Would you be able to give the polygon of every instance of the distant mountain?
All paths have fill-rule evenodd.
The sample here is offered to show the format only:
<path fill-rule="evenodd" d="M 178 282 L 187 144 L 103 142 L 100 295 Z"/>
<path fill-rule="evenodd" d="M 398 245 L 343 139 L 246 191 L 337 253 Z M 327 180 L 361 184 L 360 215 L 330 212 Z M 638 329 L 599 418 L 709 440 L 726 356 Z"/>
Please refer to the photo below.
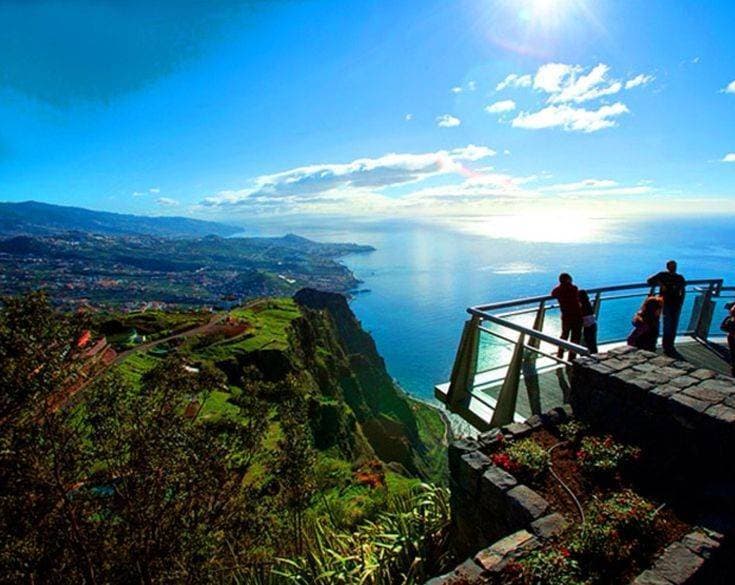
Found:
<path fill-rule="evenodd" d="M 0 202 L 0 236 L 30 235 L 35 236 L 52 235 L 72 231 L 77 231 L 109 235 L 147 235 L 163 237 L 200 237 L 209 235 L 228 236 L 241 232 L 243 228 L 219 223 L 186 218 L 165 216 L 153 217 L 95 211 L 82 208 L 53 205 L 34 201 L 16 203 Z"/>

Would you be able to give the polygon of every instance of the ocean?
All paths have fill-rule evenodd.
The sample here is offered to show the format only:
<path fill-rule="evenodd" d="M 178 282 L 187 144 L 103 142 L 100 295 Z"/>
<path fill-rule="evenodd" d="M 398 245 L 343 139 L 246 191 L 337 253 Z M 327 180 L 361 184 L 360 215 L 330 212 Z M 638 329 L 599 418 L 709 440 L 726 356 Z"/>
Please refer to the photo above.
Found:
<path fill-rule="evenodd" d="M 641 219 L 537 218 L 495 218 L 433 222 L 390 221 L 349 224 L 336 229 L 303 225 L 297 233 L 317 240 L 354 242 L 374 245 L 374 253 L 349 255 L 341 260 L 364 282 L 350 304 L 366 330 L 372 334 L 392 376 L 408 392 L 422 399 L 433 400 L 433 386 L 448 379 L 468 306 L 509 299 L 546 294 L 553 288 L 561 271 L 570 272 L 581 288 L 642 281 L 662 269 L 670 257 L 679 262 L 679 271 L 688 278 L 724 278 L 726 283 L 735 285 L 735 217 Z M 630 318 L 636 307 L 632 305 L 614 324 L 622 331 L 630 330 Z"/>

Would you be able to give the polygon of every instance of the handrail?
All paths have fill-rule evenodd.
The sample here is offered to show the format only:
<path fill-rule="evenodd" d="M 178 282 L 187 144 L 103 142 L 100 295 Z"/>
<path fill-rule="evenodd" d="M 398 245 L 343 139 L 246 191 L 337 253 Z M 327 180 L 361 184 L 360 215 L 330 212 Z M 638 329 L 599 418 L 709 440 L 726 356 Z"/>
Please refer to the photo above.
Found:
<path fill-rule="evenodd" d="M 529 371 L 536 371 L 536 357 L 541 356 L 552 360 L 548 367 L 556 368 L 572 363 L 565 358 L 565 352 L 585 356 L 593 355 L 585 345 L 560 338 L 558 333 L 544 333 L 544 321 L 548 311 L 560 308 L 557 299 L 549 295 L 539 295 L 468 307 L 467 312 L 472 318 L 465 323 L 450 382 L 440 399 L 456 412 L 462 413 L 467 399 L 472 396 L 481 399 L 475 391 L 474 383 L 476 375 L 497 371 L 502 382 L 495 406 L 486 403 L 493 408 L 492 420 L 482 422 L 491 427 L 504 424 L 513 419 L 520 379 L 526 377 Z M 721 278 L 689 280 L 685 282 L 686 291 L 695 294 L 689 325 L 680 329 L 677 333 L 701 340 L 707 340 L 716 299 L 723 293 L 729 298 L 735 290 L 735 286 L 724 286 Z M 599 307 L 608 302 L 647 296 L 656 289 L 647 282 L 640 282 L 589 288 L 585 289 L 593 300 L 593 312 L 599 318 Z M 485 333 L 510 345 L 513 350 L 508 364 L 487 369 L 479 369 L 480 333 Z M 609 345 L 626 341 L 617 337 L 622 333 L 619 329 L 602 343 Z M 520 320 L 530 324 L 517 323 L 513 318 L 534 315 L 533 324 L 526 318 Z M 540 343 L 549 344 L 557 350 L 540 349 Z M 518 333 L 517 340 L 508 331 Z M 490 322 L 494 327 L 482 326 Z"/>
<path fill-rule="evenodd" d="M 581 355 L 590 355 L 589 350 L 584 346 L 567 341 L 542 332 L 532 328 L 509 321 L 497 316 L 471 308 L 467 310 L 472 314 L 480 317 L 485 320 L 491 321 L 502 326 L 552 344 Z"/>
<path fill-rule="evenodd" d="M 473 314 L 473 311 L 488 311 L 511 307 L 520 305 L 538 303 L 555 299 L 550 295 L 542 295 L 540 296 L 522 298 L 483 305 L 474 306 L 467 309 L 468 313 Z M 646 282 L 641 283 L 633 283 L 584 289 L 589 294 L 620 291 L 641 288 L 652 287 Z M 724 279 L 696 279 L 686 281 L 686 286 L 705 285 L 715 285 L 719 291 L 723 288 Z M 735 287 L 725 287 L 725 290 L 735 290 Z"/>

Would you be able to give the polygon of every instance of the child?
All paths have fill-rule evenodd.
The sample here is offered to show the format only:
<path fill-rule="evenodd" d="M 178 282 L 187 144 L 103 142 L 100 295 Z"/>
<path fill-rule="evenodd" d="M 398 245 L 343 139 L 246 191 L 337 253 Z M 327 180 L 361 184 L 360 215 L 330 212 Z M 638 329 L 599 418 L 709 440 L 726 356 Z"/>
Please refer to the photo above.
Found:
<path fill-rule="evenodd" d="M 731 373 L 735 378 L 735 303 L 733 303 L 728 306 L 728 316 L 723 321 L 720 327 L 722 331 L 727 334 L 727 339 L 730 352 L 731 369 Z"/>
<path fill-rule="evenodd" d="M 597 343 L 597 330 L 598 328 L 593 308 L 586 290 L 579 290 L 579 301 L 582 313 L 583 335 L 584 344 L 589 349 L 590 353 L 594 354 L 598 352 Z"/>
<path fill-rule="evenodd" d="M 633 330 L 629 336 L 627 342 L 630 345 L 640 349 L 651 351 L 655 351 L 658 337 L 660 317 L 662 306 L 662 299 L 657 296 L 649 296 L 644 302 L 641 308 L 636 314 L 632 320 Z"/>

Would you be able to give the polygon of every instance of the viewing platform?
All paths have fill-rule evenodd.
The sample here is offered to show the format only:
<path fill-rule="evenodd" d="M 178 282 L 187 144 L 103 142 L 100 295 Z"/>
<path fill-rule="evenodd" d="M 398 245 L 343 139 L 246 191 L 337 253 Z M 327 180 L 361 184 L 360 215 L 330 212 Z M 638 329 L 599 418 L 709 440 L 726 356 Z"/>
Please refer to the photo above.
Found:
<path fill-rule="evenodd" d="M 569 350 L 580 356 L 590 356 L 587 347 L 560 339 L 560 310 L 555 298 L 547 295 L 499 302 L 467 308 L 470 317 L 465 323 L 449 382 L 435 386 L 435 397 L 479 431 L 484 431 L 513 422 L 521 422 L 532 416 L 568 402 L 570 383 L 567 366 L 572 364 L 567 358 Z M 735 300 L 735 286 L 724 286 L 724 279 L 700 279 L 687 281 L 686 294 L 677 332 L 676 347 L 681 359 L 703 368 L 708 368 L 725 375 L 730 375 L 729 352 L 719 325 L 726 315 L 725 305 Z M 634 283 L 587 289 L 598 324 L 598 352 L 603 353 L 624 344 L 632 328 L 631 320 L 645 298 L 656 290 L 646 283 Z M 564 358 L 556 357 L 559 349 L 564 350 Z"/>

